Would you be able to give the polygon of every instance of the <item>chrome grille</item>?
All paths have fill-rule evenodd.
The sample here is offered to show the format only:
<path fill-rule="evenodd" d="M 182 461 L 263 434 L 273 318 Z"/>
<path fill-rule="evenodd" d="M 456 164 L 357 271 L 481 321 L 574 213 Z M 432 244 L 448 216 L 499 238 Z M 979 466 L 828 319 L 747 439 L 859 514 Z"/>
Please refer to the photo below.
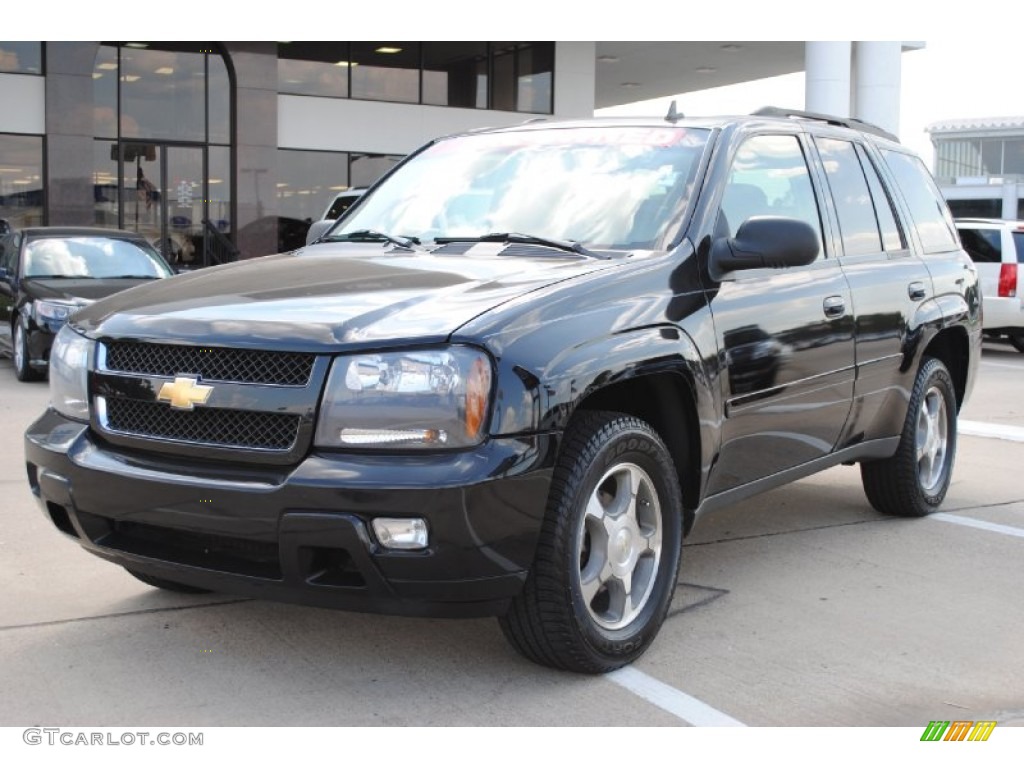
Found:
<path fill-rule="evenodd" d="M 120 433 L 146 438 L 178 441 L 222 447 L 285 451 L 291 449 L 295 443 L 301 418 L 298 414 L 203 408 L 191 411 L 175 410 L 163 404 L 116 397 L 106 398 L 105 428 Z"/>
<path fill-rule="evenodd" d="M 309 381 L 316 355 L 306 353 L 278 352 L 230 348 L 124 342 L 111 342 L 106 344 L 106 369 L 111 371 L 171 377 L 181 374 L 194 374 L 207 381 L 217 381 L 296 386 L 305 386 Z"/>

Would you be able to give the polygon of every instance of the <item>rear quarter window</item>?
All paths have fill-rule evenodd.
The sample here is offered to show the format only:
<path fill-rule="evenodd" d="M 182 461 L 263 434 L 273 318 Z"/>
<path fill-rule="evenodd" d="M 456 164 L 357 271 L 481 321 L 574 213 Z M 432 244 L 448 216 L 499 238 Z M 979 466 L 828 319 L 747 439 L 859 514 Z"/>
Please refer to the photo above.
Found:
<path fill-rule="evenodd" d="M 913 224 L 925 253 L 938 253 L 957 249 L 959 242 L 949 210 L 931 176 L 921 161 L 915 156 L 893 150 L 883 149 L 882 154 L 886 164 L 892 173 L 909 209 Z"/>

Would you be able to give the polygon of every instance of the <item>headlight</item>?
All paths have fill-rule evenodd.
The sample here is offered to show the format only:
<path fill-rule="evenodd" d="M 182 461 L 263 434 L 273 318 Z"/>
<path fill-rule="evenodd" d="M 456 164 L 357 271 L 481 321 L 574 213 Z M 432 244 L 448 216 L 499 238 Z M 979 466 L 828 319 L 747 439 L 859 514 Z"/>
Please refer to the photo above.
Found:
<path fill-rule="evenodd" d="M 49 362 L 49 382 L 51 405 L 56 411 L 69 418 L 81 421 L 89 421 L 89 406 L 87 389 L 88 371 L 95 345 L 93 341 L 72 330 L 70 326 L 65 325 L 58 333 L 52 345 Z"/>
<path fill-rule="evenodd" d="M 66 321 L 75 310 L 79 308 L 78 305 L 57 301 L 37 300 L 33 304 L 33 313 L 37 323 L 62 323 Z"/>
<path fill-rule="evenodd" d="M 475 445 L 484 439 L 491 390 L 492 366 L 489 357 L 482 351 L 463 345 L 441 348 L 389 353 L 338 356 L 333 362 L 321 408 L 315 443 L 323 447 L 423 449 L 457 448 Z"/>

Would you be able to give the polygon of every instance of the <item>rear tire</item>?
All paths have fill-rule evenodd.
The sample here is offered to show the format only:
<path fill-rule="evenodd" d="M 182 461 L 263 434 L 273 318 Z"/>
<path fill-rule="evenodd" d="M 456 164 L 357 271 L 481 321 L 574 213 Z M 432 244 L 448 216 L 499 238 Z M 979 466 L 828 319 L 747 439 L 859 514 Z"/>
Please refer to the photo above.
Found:
<path fill-rule="evenodd" d="M 1016 331 L 1008 334 L 1008 338 L 1012 346 L 1019 352 L 1024 353 L 1024 331 Z"/>
<path fill-rule="evenodd" d="M 647 423 L 628 415 L 606 412 L 583 412 L 576 416 L 566 433 L 553 481 L 534 563 L 522 592 L 499 622 L 508 640 L 523 656 L 539 664 L 577 672 L 604 673 L 625 665 L 639 657 L 652 643 L 666 615 L 675 588 L 681 553 L 682 529 L 682 503 L 676 467 L 661 438 Z"/>
<path fill-rule="evenodd" d="M 126 568 L 126 571 L 140 581 L 150 586 L 172 592 L 186 594 L 209 594 L 211 590 L 192 586 L 169 580 L 164 579 L 139 572 L 132 569 Z"/>
<path fill-rule="evenodd" d="M 892 458 L 861 463 L 862 483 L 869 502 L 880 513 L 899 516 L 924 516 L 935 512 L 943 501 L 950 483 L 957 442 L 957 406 L 955 392 L 950 374 L 942 362 L 934 358 L 925 358 L 915 380 L 898 449 Z"/>

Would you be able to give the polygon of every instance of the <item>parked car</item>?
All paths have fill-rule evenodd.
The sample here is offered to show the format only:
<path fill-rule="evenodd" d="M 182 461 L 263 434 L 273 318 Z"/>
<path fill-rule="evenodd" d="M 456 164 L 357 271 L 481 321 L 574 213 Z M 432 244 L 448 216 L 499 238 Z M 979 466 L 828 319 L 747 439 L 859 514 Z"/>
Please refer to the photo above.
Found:
<path fill-rule="evenodd" d="M 328 219 L 333 220 L 340 219 L 365 192 L 366 187 L 354 187 L 338 193 L 325 210 L 320 220 Z"/>
<path fill-rule="evenodd" d="M 983 322 L 985 335 L 992 338 L 1005 338 L 1020 352 L 1024 353 L 1024 286 L 1017 283 L 1024 278 L 1024 221 L 974 218 L 956 220 L 956 226 L 965 249 L 979 271 L 984 302 Z"/>
<path fill-rule="evenodd" d="M 885 515 L 922 516 L 939 509 L 950 483 L 957 444 L 957 413 L 973 387 L 981 346 L 981 300 L 975 268 L 960 246 L 949 212 L 924 164 L 888 133 L 854 120 L 772 110 L 745 117 L 682 119 L 672 110 L 664 120 L 623 119 L 531 124 L 444 137 L 413 153 L 313 246 L 133 290 L 83 309 L 60 333 L 52 355 L 51 406 L 25 433 L 29 486 L 57 530 L 148 584 L 177 591 L 211 590 L 332 607 L 423 616 L 497 616 L 510 644 L 532 661 L 569 670 L 600 673 L 628 664 L 651 645 L 669 609 L 679 570 L 682 537 L 704 513 L 835 465 L 859 462 L 867 500 Z"/>
<path fill-rule="evenodd" d="M 337 220 L 343 217 L 362 196 L 366 192 L 366 188 L 349 188 L 335 196 L 325 210 L 323 215 L 319 221 L 313 223 L 307 231 L 305 239 L 305 244 L 309 245 L 321 236 Z"/>
<path fill-rule="evenodd" d="M 57 332 L 76 310 L 106 296 L 149 281 L 172 275 L 172 270 L 142 235 L 133 232 L 96 228 L 36 227 L 13 231 L 0 237 L 0 352 L 12 356 L 17 378 L 23 382 L 46 376 L 52 342 Z"/>

